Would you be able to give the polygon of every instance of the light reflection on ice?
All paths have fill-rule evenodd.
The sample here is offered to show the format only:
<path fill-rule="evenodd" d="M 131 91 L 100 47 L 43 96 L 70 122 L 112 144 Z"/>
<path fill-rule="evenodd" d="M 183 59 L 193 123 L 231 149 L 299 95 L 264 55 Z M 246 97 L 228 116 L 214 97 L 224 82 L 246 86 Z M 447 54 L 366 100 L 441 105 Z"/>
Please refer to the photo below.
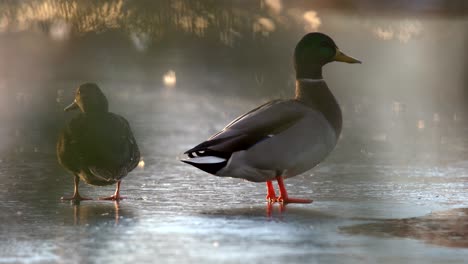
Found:
<path fill-rule="evenodd" d="M 8 239 L 2 238 L 2 242 L 0 242 L 0 263 L 51 263 L 55 262 L 60 261 L 60 256 L 56 254 L 57 247 L 53 241 L 46 241 L 42 240 L 32 241 L 29 240 L 23 241 L 20 239 Z M 18 252 L 19 248 L 21 250 Z"/>

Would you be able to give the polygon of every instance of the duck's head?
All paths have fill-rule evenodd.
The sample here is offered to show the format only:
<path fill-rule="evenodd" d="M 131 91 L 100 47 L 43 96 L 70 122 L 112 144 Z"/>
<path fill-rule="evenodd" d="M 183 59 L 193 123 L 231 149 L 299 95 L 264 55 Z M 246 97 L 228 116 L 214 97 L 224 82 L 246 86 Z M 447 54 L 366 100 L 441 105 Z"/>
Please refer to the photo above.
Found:
<path fill-rule="evenodd" d="M 85 113 L 96 112 L 108 112 L 108 102 L 104 94 L 96 84 L 92 83 L 86 83 L 79 86 L 76 91 L 75 96 L 73 103 L 66 107 L 63 111 L 69 111 L 77 109 L 80 109 L 80 111 Z"/>
<path fill-rule="evenodd" d="M 297 78 L 322 78 L 321 73 L 321 69 L 325 64 L 336 61 L 351 63 L 360 63 L 362 62 L 343 53 L 331 38 L 323 33 L 313 32 L 305 35 L 297 44 L 294 53 L 294 61 Z"/>

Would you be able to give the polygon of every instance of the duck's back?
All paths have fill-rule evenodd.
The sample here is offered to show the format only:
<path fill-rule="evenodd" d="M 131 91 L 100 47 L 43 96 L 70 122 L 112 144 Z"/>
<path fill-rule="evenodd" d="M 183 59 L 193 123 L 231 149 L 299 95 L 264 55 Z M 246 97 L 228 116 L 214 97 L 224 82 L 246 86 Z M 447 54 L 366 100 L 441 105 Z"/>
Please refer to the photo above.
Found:
<path fill-rule="evenodd" d="M 112 113 L 99 113 L 95 114 L 83 113 L 79 113 L 64 129 L 60 135 L 57 146 L 57 152 L 59 161 L 63 166 L 72 171 L 81 174 L 92 174 L 83 176 L 95 176 L 101 180 L 111 183 L 121 179 L 138 164 L 140 156 L 138 148 L 132 132 L 128 123 L 123 117 Z"/>

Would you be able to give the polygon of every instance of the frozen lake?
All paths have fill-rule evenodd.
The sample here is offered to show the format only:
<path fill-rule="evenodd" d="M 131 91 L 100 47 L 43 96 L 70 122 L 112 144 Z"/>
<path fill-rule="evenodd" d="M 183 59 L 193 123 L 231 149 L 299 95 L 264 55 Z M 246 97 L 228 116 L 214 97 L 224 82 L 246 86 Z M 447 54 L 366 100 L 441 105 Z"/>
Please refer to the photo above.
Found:
<path fill-rule="evenodd" d="M 420 7 L 415 4 L 399 7 L 388 5 L 348 5 L 293 3 L 287 1 L 258 1 L 211 4 L 207 1 L 161 1 L 157 4 L 142 5 L 135 1 L 87 1 L 74 4 L 52 1 L 0 2 L 0 182 L 0 263 L 446 263 L 464 263 L 468 257 L 468 114 L 466 31 L 468 25 L 466 3 L 451 7 L 434 1 Z M 181 153 L 215 133 L 235 117 L 270 99 L 291 96 L 294 88 L 294 74 L 291 61 L 292 48 L 305 31 L 325 31 L 334 37 L 341 49 L 365 62 L 358 66 L 331 64 L 324 68 L 325 78 L 343 108 L 344 128 L 339 144 L 328 159 L 313 170 L 285 181 L 290 195 L 313 199 L 313 204 L 267 207 L 265 184 L 211 176 L 179 161 Z M 111 111 L 121 114 L 129 120 L 141 149 L 143 162 L 122 183 L 122 194 L 128 198 L 118 203 L 94 200 L 77 205 L 60 201 L 60 197 L 73 192 L 73 178 L 57 164 L 54 145 L 58 131 L 74 114 L 61 111 L 71 101 L 75 86 L 87 81 L 97 82 L 109 98 Z M 115 186 L 94 187 L 81 184 L 81 194 L 95 198 L 112 194 Z"/>
<path fill-rule="evenodd" d="M 468 162 L 435 166 L 413 165 L 379 165 L 366 160 L 358 162 L 335 162 L 333 158 L 308 173 L 286 181 L 290 194 L 315 199 L 311 205 L 288 205 L 283 211 L 278 204 L 272 206 L 270 215 L 265 200 L 265 185 L 233 179 L 210 176 L 178 161 L 176 155 L 167 155 L 169 149 L 180 152 L 197 139 L 207 137 L 202 129 L 186 134 L 181 126 L 187 124 L 207 124 L 212 121 L 196 119 L 199 112 L 179 110 L 178 123 L 162 117 L 158 123 L 146 122 L 159 113 L 149 113 L 133 121 L 136 130 L 147 131 L 138 138 L 144 149 L 145 168 L 139 167 L 123 181 L 123 194 L 129 198 L 119 203 L 107 201 L 85 201 L 78 205 L 59 201 L 60 196 L 72 193 L 72 177 L 57 166 L 54 155 L 32 154 L 2 160 L 0 191 L 1 229 L 0 263 L 101 263 L 105 262 L 220 263 L 325 263 L 462 263 L 468 256 L 468 229 L 467 198 Z M 113 193 L 113 186 L 101 188 L 82 185 L 82 194 L 96 198 Z M 180 105 L 170 96 L 154 105 Z M 427 214 L 442 212 L 443 216 L 435 220 Z M 215 121 L 224 117 L 212 117 Z M 459 211 L 452 208 L 466 208 Z"/>

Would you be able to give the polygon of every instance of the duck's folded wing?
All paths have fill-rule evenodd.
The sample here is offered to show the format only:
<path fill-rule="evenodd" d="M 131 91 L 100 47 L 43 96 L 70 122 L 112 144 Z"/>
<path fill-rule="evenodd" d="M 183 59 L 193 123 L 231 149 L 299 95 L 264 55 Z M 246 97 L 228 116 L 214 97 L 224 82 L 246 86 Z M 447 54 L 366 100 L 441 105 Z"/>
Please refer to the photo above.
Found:
<path fill-rule="evenodd" d="M 113 131 L 109 131 L 109 135 L 105 141 L 104 147 L 96 149 L 98 153 L 99 165 L 97 166 L 92 161 L 87 164 L 89 164 L 88 169 L 96 176 L 109 181 L 119 180 L 124 177 L 137 166 L 140 159 L 140 154 L 139 149 L 129 124 L 123 117 L 117 115 L 113 115 L 114 120 Z"/>
<path fill-rule="evenodd" d="M 140 153 L 139 148 L 133 133 L 129 124 L 127 120 L 124 118 L 120 116 L 116 115 L 121 121 L 124 127 L 123 131 L 124 131 L 123 136 L 125 139 L 126 144 L 128 147 L 125 157 L 123 157 L 121 164 L 129 171 L 133 170 L 138 164 L 140 160 Z"/>
<path fill-rule="evenodd" d="M 185 152 L 190 157 L 212 155 L 220 157 L 228 157 L 234 152 L 247 149 L 263 140 L 273 136 L 283 131 L 293 125 L 304 117 L 305 113 L 303 105 L 294 100 L 274 100 L 258 107 L 247 113 L 237 118 L 221 131 L 211 137 L 206 141 Z"/>
<path fill-rule="evenodd" d="M 110 181 L 116 181 L 121 179 L 124 177 L 137 166 L 140 158 L 140 153 L 138 148 L 134 140 L 132 136 L 131 140 L 129 137 L 129 142 L 126 147 L 129 150 L 121 152 L 119 152 L 125 154 L 120 157 L 116 157 L 113 159 L 106 162 L 109 165 L 101 166 L 94 166 L 92 165 L 87 167 L 91 173 L 103 180 Z M 122 159 L 125 158 L 125 160 Z"/>
<path fill-rule="evenodd" d="M 75 173 L 79 172 L 82 166 L 83 162 L 83 157 L 80 152 L 78 143 L 74 137 L 70 126 L 67 126 L 60 132 L 56 147 L 57 149 L 57 156 L 59 163 L 67 169 Z"/>

